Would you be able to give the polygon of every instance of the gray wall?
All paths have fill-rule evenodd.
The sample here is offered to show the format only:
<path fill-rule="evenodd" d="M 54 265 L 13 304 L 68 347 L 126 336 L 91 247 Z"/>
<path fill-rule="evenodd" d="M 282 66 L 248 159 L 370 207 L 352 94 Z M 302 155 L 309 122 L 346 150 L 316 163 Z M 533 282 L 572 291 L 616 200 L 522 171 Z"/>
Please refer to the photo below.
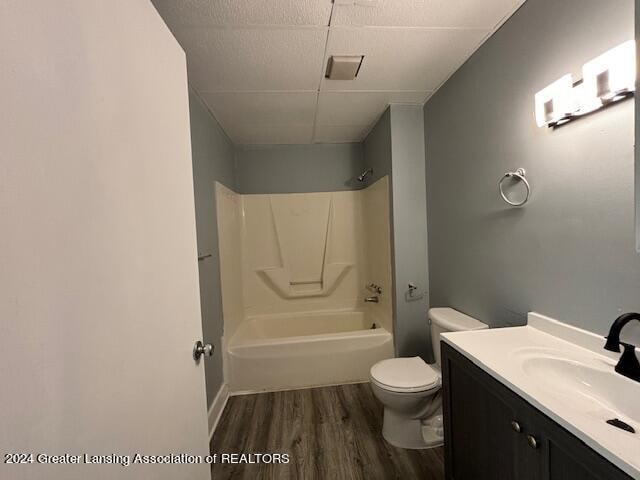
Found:
<path fill-rule="evenodd" d="M 204 341 L 215 346 L 214 356 L 205 362 L 205 368 L 208 406 L 212 403 L 223 381 L 221 337 L 223 333 L 223 328 L 216 211 L 214 182 L 218 181 L 230 188 L 235 188 L 234 173 L 234 147 L 220 126 L 195 93 L 191 91 L 189 97 L 194 185 L 198 251 L 202 254 L 213 255 L 199 262 L 200 293 Z"/>
<path fill-rule="evenodd" d="M 636 239 L 636 249 L 640 254 L 640 149 L 635 148 L 635 199 Z M 635 0 L 635 31 L 636 45 L 640 45 L 640 0 Z M 635 137 L 640 139 L 640 95 L 635 95 Z M 636 65 L 640 65 L 640 48 L 636 48 Z"/>
<path fill-rule="evenodd" d="M 387 109 L 363 142 L 363 160 L 365 168 L 373 168 L 373 175 L 367 178 L 367 184 L 373 183 L 386 175 L 390 175 L 391 171 L 392 161 L 391 157 L 392 153 L 391 140 L 391 115 L 390 108 Z"/>
<path fill-rule="evenodd" d="M 390 107 L 391 117 L 392 183 L 393 245 L 395 300 L 395 316 L 396 322 L 394 330 L 396 350 L 399 355 L 406 356 L 420 355 L 429 361 L 431 352 L 429 330 L 427 320 L 428 294 L 427 227 L 426 190 L 424 181 L 425 169 L 425 154 L 423 112 L 421 106 L 394 105 Z M 414 283 L 418 288 L 412 297 L 408 296 L 408 282 Z"/>
<path fill-rule="evenodd" d="M 640 257 L 634 249 L 633 148 L 634 142 L 633 101 L 626 101 L 556 129 L 537 128 L 534 117 L 534 93 L 569 71 L 579 75 L 582 64 L 623 41 L 634 38 L 634 0 L 529 0 L 425 105 L 426 178 L 429 210 L 429 266 L 432 306 L 450 305 L 492 325 L 524 325 L 526 311 L 534 310 L 603 335 L 620 312 L 640 310 Z M 497 181 L 505 171 L 525 167 L 534 192 L 529 204 L 520 209 L 507 207 L 497 193 Z"/>
<path fill-rule="evenodd" d="M 346 144 L 283 145 L 271 146 L 241 146 L 236 150 L 237 188 L 238 193 L 290 193 L 353 190 L 363 186 L 354 180 L 362 171 L 362 145 L 358 143 Z"/>
<path fill-rule="evenodd" d="M 422 108 L 418 106 L 391 105 L 382 116 L 364 142 L 364 163 L 366 168 L 374 168 L 369 184 L 388 174 L 391 179 L 390 198 L 392 221 L 392 270 L 394 282 L 393 302 L 395 347 L 397 356 L 410 356 L 419 355 L 430 361 L 430 340 L 426 314 L 428 306 L 427 245 L 427 227 L 424 174 L 424 132 Z M 412 300 L 406 296 L 409 281 L 419 286 Z"/>

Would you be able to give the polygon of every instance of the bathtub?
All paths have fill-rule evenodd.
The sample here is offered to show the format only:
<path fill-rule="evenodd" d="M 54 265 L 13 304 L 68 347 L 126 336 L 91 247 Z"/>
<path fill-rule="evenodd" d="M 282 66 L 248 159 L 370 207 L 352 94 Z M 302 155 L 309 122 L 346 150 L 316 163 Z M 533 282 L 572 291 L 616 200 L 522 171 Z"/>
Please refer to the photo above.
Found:
<path fill-rule="evenodd" d="M 367 381 L 370 367 L 378 361 L 394 356 L 392 333 L 377 325 L 372 329 L 373 323 L 363 311 L 339 311 L 332 312 L 268 315 L 250 318 L 243 322 L 226 346 L 226 375 L 230 390 L 236 393 L 257 391 L 278 390 Z"/>

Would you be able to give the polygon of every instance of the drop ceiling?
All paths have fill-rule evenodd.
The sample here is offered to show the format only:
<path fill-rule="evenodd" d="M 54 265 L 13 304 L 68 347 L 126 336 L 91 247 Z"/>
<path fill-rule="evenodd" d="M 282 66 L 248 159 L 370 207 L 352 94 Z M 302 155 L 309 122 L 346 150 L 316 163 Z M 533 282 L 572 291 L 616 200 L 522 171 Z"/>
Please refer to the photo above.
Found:
<path fill-rule="evenodd" d="M 189 82 L 235 144 L 296 144 L 358 142 L 363 139 L 389 104 L 397 103 L 422 105 L 437 89 L 525 0 L 181 0 L 152 0 L 154 4 L 187 54 Z M 365 55 L 356 80 L 331 80 L 323 78 L 330 55 Z"/>

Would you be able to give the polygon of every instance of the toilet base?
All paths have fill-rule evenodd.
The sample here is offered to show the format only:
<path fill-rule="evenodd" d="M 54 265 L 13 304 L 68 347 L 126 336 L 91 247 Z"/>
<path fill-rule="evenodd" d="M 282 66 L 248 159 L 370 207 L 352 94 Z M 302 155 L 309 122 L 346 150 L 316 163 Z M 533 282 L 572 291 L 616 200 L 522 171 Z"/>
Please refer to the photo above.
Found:
<path fill-rule="evenodd" d="M 384 413 L 382 434 L 385 440 L 393 446 L 406 449 L 427 449 L 437 447 L 443 445 L 442 429 L 437 426 L 430 423 L 431 419 L 422 420 L 403 416 L 385 407 Z"/>
<path fill-rule="evenodd" d="M 438 413 L 430 418 L 422 421 L 422 436 L 424 441 L 427 446 L 426 448 L 432 448 L 444 445 L 444 434 L 443 417 L 441 409 L 439 409 Z"/>

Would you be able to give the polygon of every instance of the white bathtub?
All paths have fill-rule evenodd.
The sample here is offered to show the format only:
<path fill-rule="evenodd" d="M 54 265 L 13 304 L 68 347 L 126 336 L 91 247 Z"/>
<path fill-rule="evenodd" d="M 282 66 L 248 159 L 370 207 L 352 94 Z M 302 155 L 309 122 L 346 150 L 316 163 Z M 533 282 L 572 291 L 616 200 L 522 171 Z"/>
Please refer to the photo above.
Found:
<path fill-rule="evenodd" d="M 368 381 L 369 369 L 376 362 L 394 355 L 392 334 L 378 326 L 372 329 L 372 322 L 363 312 L 357 311 L 328 312 L 261 316 L 251 318 L 242 323 L 228 344 L 226 350 L 227 381 L 231 392 L 276 390 L 364 381 Z"/>

